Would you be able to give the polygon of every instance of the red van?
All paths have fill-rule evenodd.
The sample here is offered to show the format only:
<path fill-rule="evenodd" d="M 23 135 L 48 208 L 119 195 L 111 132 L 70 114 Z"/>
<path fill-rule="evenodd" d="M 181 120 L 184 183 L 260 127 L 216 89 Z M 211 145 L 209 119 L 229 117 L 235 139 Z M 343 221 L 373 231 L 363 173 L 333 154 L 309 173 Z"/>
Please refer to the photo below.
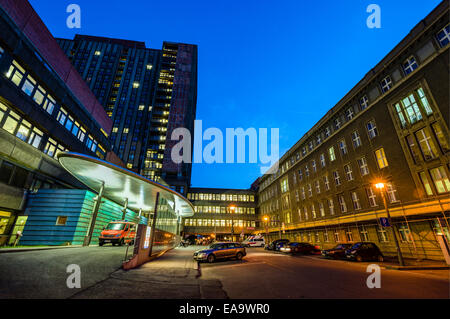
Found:
<path fill-rule="evenodd" d="M 124 221 L 113 221 L 108 223 L 108 225 L 104 228 L 99 237 L 99 246 L 103 246 L 106 243 L 111 243 L 114 247 L 117 243 L 121 247 L 124 243 L 133 245 L 136 234 L 136 224 L 130 222 Z"/>

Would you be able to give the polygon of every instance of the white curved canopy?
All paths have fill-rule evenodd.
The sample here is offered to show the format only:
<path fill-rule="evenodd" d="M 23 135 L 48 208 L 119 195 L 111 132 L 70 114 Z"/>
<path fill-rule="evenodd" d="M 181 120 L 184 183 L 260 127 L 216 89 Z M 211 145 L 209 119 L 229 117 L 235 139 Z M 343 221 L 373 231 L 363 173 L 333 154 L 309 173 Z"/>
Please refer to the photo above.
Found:
<path fill-rule="evenodd" d="M 167 187 L 153 181 L 147 179 L 133 172 L 108 162 L 87 155 L 70 152 L 62 152 L 57 155 L 59 161 L 64 168 L 85 185 L 97 193 L 98 193 L 103 181 L 104 185 L 103 196 L 108 199 L 120 204 L 124 203 L 127 198 L 129 208 L 134 210 L 153 211 L 157 193 L 160 192 L 160 198 L 164 198 L 177 214 L 183 217 L 189 217 L 194 215 L 194 208 L 190 201 L 177 192 Z"/>

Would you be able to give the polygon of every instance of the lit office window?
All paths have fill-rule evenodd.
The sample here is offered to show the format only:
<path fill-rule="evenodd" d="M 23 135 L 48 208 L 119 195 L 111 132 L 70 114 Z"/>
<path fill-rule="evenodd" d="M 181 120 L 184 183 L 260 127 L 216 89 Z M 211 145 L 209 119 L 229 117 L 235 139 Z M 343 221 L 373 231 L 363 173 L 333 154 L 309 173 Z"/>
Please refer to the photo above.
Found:
<path fill-rule="evenodd" d="M 389 91 L 393 86 L 393 84 L 390 76 L 388 76 L 381 80 L 380 85 L 383 93 L 385 93 Z"/>
<path fill-rule="evenodd" d="M 441 47 L 444 47 L 449 44 L 450 40 L 450 25 L 447 25 L 447 26 L 437 33 L 436 37 Z"/>
<path fill-rule="evenodd" d="M 438 157 L 438 151 L 436 146 L 432 138 L 429 130 L 428 127 L 426 127 L 416 132 L 415 135 L 418 141 L 420 148 L 425 159 L 426 160 L 431 160 Z"/>
<path fill-rule="evenodd" d="M 12 134 L 14 134 L 20 120 L 20 116 L 16 113 L 11 110 L 10 111 L 3 125 L 3 129 Z"/>
<path fill-rule="evenodd" d="M 449 140 L 442 129 L 441 125 L 437 122 L 432 124 L 432 128 L 441 149 L 444 154 L 450 151 Z"/>
<path fill-rule="evenodd" d="M 29 75 L 28 75 L 23 85 L 22 86 L 22 91 L 28 95 L 29 96 L 31 96 L 37 84 L 37 82 Z"/>
<path fill-rule="evenodd" d="M 378 166 L 380 169 L 384 168 L 388 166 L 388 163 L 385 152 L 384 153 L 384 148 L 381 148 L 377 150 L 376 149 L 375 153 Z"/>
<path fill-rule="evenodd" d="M 423 186 L 428 196 L 432 196 L 433 195 L 433 191 L 430 184 L 429 180 L 425 172 L 420 172 L 419 175 L 420 178 Z"/>
<path fill-rule="evenodd" d="M 333 146 L 328 149 L 328 150 L 330 162 L 334 162 L 332 161 L 336 160 L 336 156 L 335 153 L 334 148 Z"/>
<path fill-rule="evenodd" d="M 59 110 L 57 117 L 57 121 L 62 125 L 64 125 L 67 117 L 67 112 L 61 107 Z"/>
<path fill-rule="evenodd" d="M 22 120 L 17 131 L 16 136 L 20 139 L 24 141 L 26 141 L 28 138 L 31 128 L 31 124 L 28 122 L 24 120 Z"/>
<path fill-rule="evenodd" d="M 407 123 L 403 114 L 402 107 L 401 109 L 400 103 L 396 103 L 395 105 L 396 113 L 397 111 L 397 116 L 400 122 L 401 127 L 404 128 L 406 127 Z"/>
<path fill-rule="evenodd" d="M 427 115 L 429 115 L 433 113 L 433 111 L 430 105 L 423 89 L 423 88 L 420 87 L 420 88 L 416 90 L 417 93 L 422 103 L 423 108 L 424 108 Z"/>
<path fill-rule="evenodd" d="M 418 68 L 418 65 L 414 57 L 412 56 L 411 55 L 403 64 L 403 69 L 406 75 L 410 74 L 411 73 L 416 69 Z"/>
<path fill-rule="evenodd" d="M 450 182 L 447 175 L 445 168 L 442 166 L 430 170 L 430 174 L 434 183 L 436 189 L 439 194 L 450 192 Z"/>

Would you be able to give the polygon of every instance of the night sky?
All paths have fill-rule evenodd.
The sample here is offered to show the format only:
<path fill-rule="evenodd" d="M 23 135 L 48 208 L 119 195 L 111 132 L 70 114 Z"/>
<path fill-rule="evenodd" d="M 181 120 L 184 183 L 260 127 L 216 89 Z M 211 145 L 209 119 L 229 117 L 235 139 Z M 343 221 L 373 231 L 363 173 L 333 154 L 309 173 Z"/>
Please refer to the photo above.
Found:
<path fill-rule="evenodd" d="M 170 41 L 197 44 L 199 49 L 197 119 L 203 121 L 203 128 L 216 127 L 222 130 L 225 136 L 225 128 L 280 128 L 280 157 L 292 146 L 372 68 L 418 23 L 439 4 L 439 0 L 302 1 L 298 0 L 286 1 L 212 1 L 160 0 L 156 1 L 72 0 L 29 0 L 55 37 L 73 38 L 76 33 L 141 41 L 149 48 L 161 49 L 163 41 Z M 247 188 L 260 174 L 260 164 L 193 164 L 192 187 Z M 66 25 L 66 7 L 72 3 L 80 4 L 82 16 L 81 29 L 69 29 Z M 381 29 L 369 29 L 366 25 L 367 14 L 366 9 L 371 2 L 381 6 Z"/>

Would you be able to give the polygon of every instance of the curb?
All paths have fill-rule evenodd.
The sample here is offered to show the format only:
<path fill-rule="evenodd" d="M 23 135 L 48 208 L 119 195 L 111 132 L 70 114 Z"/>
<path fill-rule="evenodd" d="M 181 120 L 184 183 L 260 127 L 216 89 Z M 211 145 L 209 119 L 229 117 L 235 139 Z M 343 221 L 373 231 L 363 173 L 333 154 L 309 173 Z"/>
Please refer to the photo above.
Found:
<path fill-rule="evenodd" d="M 386 269 L 397 270 L 439 270 L 445 270 L 450 269 L 450 266 L 385 266 Z"/>
<path fill-rule="evenodd" d="M 72 246 L 60 246 L 50 247 L 30 248 L 6 248 L 0 249 L 0 254 L 4 253 L 8 253 L 27 252 L 37 251 L 46 250 L 60 249 L 71 248 L 80 248 L 83 246 L 79 245 L 73 245 L 75 246 L 70 245 Z"/>

